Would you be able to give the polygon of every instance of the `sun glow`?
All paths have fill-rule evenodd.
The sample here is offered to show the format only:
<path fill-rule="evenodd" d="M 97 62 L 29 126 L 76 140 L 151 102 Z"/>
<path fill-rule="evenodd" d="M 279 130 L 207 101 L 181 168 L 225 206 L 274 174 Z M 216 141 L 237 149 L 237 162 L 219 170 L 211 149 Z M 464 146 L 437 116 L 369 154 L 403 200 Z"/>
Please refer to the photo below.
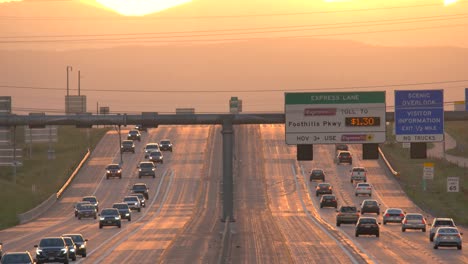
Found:
<path fill-rule="evenodd" d="M 192 1 L 193 0 L 85 0 L 86 3 L 95 5 L 107 8 L 125 16 L 142 16 L 157 12 Z"/>
<path fill-rule="evenodd" d="M 459 0 L 444 0 L 444 4 L 447 5 L 449 5 L 457 2 Z"/>

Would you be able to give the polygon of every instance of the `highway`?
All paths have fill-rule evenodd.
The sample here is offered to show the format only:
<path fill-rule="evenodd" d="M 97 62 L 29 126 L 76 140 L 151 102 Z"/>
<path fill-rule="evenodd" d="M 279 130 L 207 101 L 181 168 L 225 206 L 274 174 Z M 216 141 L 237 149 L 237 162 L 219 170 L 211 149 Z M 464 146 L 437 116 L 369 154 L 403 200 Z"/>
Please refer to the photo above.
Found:
<path fill-rule="evenodd" d="M 76 263 L 217 263 L 221 249 L 221 235 L 225 225 L 220 221 L 222 206 L 222 151 L 221 126 L 202 125 L 182 126 L 164 126 L 144 132 L 141 142 L 136 141 L 136 154 L 123 153 L 123 179 L 113 178 L 106 180 L 104 168 L 107 164 L 120 161 L 118 137 L 115 131 L 108 132 L 93 152 L 89 160 L 59 201 L 39 218 L 26 224 L 0 231 L 0 237 L 6 251 L 29 251 L 35 253 L 34 245 L 43 237 L 60 235 L 66 233 L 82 233 L 88 240 L 88 256 L 84 258 L 78 257 Z M 227 263 L 468 263 L 468 252 L 451 248 L 433 249 L 428 237 L 428 232 L 413 231 L 401 232 L 399 224 L 380 225 L 381 233 L 379 238 L 368 236 L 354 237 L 354 225 L 346 224 L 335 227 L 335 208 L 320 208 L 314 190 L 316 182 L 308 182 L 308 172 L 313 168 L 323 168 L 327 174 L 326 181 L 332 184 L 339 204 L 359 205 L 361 201 L 369 197 L 354 197 L 354 185 L 349 182 L 348 171 L 351 165 L 335 165 L 334 160 L 334 146 L 326 145 L 314 146 L 314 161 L 296 161 L 295 146 L 285 145 L 284 125 L 234 125 L 234 219 Z M 123 220 L 121 229 L 114 227 L 98 228 L 98 220 L 90 219 L 77 220 L 73 214 L 73 204 L 86 195 L 96 195 L 100 202 L 100 209 L 111 206 L 115 202 L 120 202 L 134 182 L 145 182 L 150 190 L 147 206 L 140 212 L 133 211 L 132 221 Z M 351 145 L 355 165 L 361 165 L 368 169 L 368 181 L 375 187 L 372 198 L 381 202 L 381 213 L 388 207 L 399 207 L 408 212 L 422 212 L 407 197 L 393 177 L 387 174 L 382 164 L 375 160 L 362 160 L 360 145 Z M 164 152 L 164 164 L 158 165 L 156 178 L 146 177 L 138 179 L 136 165 L 144 159 L 143 148 L 147 142 L 157 142 L 164 137 L 174 141 L 174 152 Z M 428 222 L 432 221 L 433 216 L 428 216 Z M 382 222 L 381 214 L 378 219 Z"/>

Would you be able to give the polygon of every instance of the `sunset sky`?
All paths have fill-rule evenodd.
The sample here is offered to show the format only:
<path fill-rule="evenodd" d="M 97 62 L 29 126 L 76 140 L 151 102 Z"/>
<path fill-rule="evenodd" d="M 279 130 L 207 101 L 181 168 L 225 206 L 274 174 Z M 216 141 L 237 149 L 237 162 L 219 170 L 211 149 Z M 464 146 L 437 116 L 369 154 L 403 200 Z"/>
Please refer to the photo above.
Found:
<path fill-rule="evenodd" d="M 468 49 L 468 0 L 251 0 L 26 0 L 22 1 L 0 0 L 0 50 L 1 54 L 19 54 L 10 61 L 2 60 L 4 70 L 0 72 L 0 95 L 14 95 L 18 104 L 29 104 L 26 90 L 12 87 L 64 87 L 64 72 L 67 65 L 73 65 L 72 88 L 76 90 L 77 70 L 81 68 L 83 89 L 110 89 L 114 87 L 126 89 L 122 84 L 132 84 L 144 90 L 160 87 L 171 89 L 223 89 L 223 83 L 235 86 L 237 81 L 246 89 L 267 88 L 284 89 L 288 88 L 347 87 L 381 84 L 396 84 L 468 79 L 467 75 L 459 74 L 460 62 L 452 58 L 440 57 L 436 59 L 448 65 L 439 65 L 443 71 L 417 64 L 438 53 L 424 53 L 425 49 L 439 49 L 447 54 L 465 54 Z M 318 40 L 326 47 L 317 47 L 324 56 L 330 56 L 330 65 L 306 70 L 320 77 L 336 74 L 350 76 L 349 81 L 345 78 L 333 78 L 311 81 L 304 68 L 276 69 L 284 75 L 282 80 L 264 80 L 270 66 L 282 65 L 286 62 L 302 65 L 300 53 L 309 54 L 315 51 L 304 48 L 300 50 L 294 47 L 303 42 L 316 43 L 312 40 Z M 216 76 L 205 75 L 210 63 L 203 58 L 211 55 L 211 49 L 217 49 L 222 58 L 231 55 L 224 49 L 227 44 L 234 49 L 236 43 L 244 49 L 262 52 L 266 50 L 275 55 L 269 61 L 256 61 L 255 51 L 248 57 L 242 57 L 248 52 L 241 52 L 230 61 L 226 59 L 219 61 L 226 67 L 234 67 L 239 71 L 247 71 L 240 80 L 212 80 L 233 73 L 219 71 Z M 402 65 L 400 73 L 397 68 L 386 76 L 367 76 L 359 71 L 361 58 L 355 59 L 356 65 L 346 68 L 346 73 L 333 71 L 342 67 L 340 60 L 352 61 L 357 52 L 365 52 L 372 61 L 365 65 L 369 69 L 378 69 L 386 65 L 371 55 L 373 50 L 382 47 L 379 56 L 404 60 L 410 59 L 416 69 Z M 126 63 L 119 65 L 106 63 L 112 59 L 122 57 L 136 59 L 131 55 L 138 52 L 138 47 L 148 47 L 158 55 L 164 49 L 170 54 L 176 54 L 177 58 L 166 60 L 171 66 L 157 64 L 157 58 L 145 65 Z M 282 109 L 281 96 L 274 95 L 276 102 L 254 110 Z M 117 76 L 97 76 L 96 71 L 126 72 Z M 199 104 L 210 111 L 206 106 L 220 100 L 214 99 L 208 103 L 199 98 Z M 49 96 L 52 91 L 36 89 L 35 94 Z M 177 57 L 188 50 L 194 53 L 193 57 Z M 103 56 L 99 61 L 93 61 L 93 57 L 83 57 L 83 53 L 91 54 L 95 57 Z M 410 48 L 415 48 L 422 53 L 416 56 L 414 51 L 403 56 Z M 357 43 L 364 46 L 357 51 L 348 43 Z M 43 57 L 47 55 L 47 61 L 31 61 L 33 57 Z M 161 80 L 155 80 L 152 76 L 166 71 Z M 337 45 L 341 42 L 344 47 L 327 49 L 326 45 Z M 303 73 L 295 84 L 290 83 L 299 72 Z M 409 71 L 417 71 L 418 79 L 411 78 Z M 128 54 L 115 53 L 121 46 Z M 93 106 L 98 99 L 90 97 L 89 104 Z M 231 94 L 224 93 L 222 98 L 223 104 Z M 259 63 L 257 68 L 245 67 L 244 63 L 255 65 Z M 458 83 L 458 88 L 468 87 L 467 83 Z M 453 93 L 452 98 L 458 98 L 461 92 Z M 60 100 L 54 108 L 64 107 Z M 260 43 L 272 44 L 261 48 Z M 398 53 L 397 48 L 407 49 Z M 180 80 L 174 76 L 186 76 Z M 168 103 L 167 109 L 174 107 Z"/>

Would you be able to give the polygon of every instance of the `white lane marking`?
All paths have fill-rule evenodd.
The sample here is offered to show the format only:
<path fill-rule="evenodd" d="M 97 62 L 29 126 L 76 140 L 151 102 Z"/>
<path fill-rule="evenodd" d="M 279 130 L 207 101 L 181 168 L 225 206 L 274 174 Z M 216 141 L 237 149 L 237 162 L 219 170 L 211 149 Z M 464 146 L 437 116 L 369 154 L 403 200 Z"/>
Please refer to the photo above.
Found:
<path fill-rule="evenodd" d="M 337 244 L 344 253 L 348 256 L 352 263 L 356 264 L 359 263 L 355 257 L 334 237 L 331 235 L 329 231 L 324 228 L 321 224 L 317 222 L 307 209 L 305 204 L 302 198 L 299 184 L 297 180 L 297 176 L 294 164 L 291 164 L 292 171 L 296 186 L 296 188 L 298 195 L 304 211 L 310 220 L 326 234 Z M 310 193 L 310 189 L 308 187 L 309 191 L 309 195 Z M 302 171 L 301 174 L 305 175 Z M 302 167 L 301 170 L 303 169 Z"/>
<path fill-rule="evenodd" d="M 97 247 L 93 250 L 87 254 L 89 257 L 109 241 L 127 229 L 122 229 L 109 238 L 103 242 L 102 242 L 100 246 Z M 156 193 L 153 198 L 149 207 L 150 208 L 154 203 L 159 195 L 160 189 L 161 187 L 168 170 L 166 170 L 161 178 L 161 180 L 158 186 L 157 192 Z M 138 219 L 133 223 L 138 222 L 146 216 L 146 215 L 149 211 L 150 210 L 145 210 L 144 214 Z M 82 259 L 78 261 L 75 263 L 80 263 L 86 259 Z"/>

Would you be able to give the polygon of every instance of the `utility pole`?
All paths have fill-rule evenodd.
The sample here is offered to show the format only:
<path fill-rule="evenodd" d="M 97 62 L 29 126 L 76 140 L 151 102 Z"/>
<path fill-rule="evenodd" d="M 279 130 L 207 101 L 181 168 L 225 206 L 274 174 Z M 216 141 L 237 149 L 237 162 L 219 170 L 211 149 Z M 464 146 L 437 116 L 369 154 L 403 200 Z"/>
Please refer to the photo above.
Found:
<path fill-rule="evenodd" d="M 80 82 L 81 78 L 80 73 L 80 69 L 78 72 L 78 96 L 80 96 Z"/>
<path fill-rule="evenodd" d="M 67 79 L 67 96 L 69 96 L 69 70 L 72 71 L 72 66 L 68 66 L 66 67 Z"/>

